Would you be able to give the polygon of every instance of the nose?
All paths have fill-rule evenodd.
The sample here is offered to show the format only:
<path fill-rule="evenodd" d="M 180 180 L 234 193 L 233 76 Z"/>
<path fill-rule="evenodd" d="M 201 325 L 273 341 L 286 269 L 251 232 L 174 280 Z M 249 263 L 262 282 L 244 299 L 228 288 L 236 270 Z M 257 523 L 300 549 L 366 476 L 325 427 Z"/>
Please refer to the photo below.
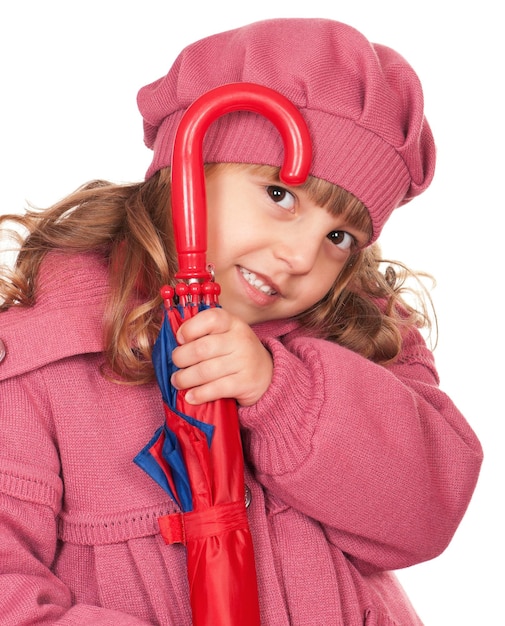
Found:
<path fill-rule="evenodd" d="M 274 257 L 286 264 L 290 272 L 294 274 L 308 274 L 314 267 L 320 251 L 322 243 L 320 234 L 316 234 L 303 227 L 293 228 L 288 227 L 283 230 L 274 248 Z"/>

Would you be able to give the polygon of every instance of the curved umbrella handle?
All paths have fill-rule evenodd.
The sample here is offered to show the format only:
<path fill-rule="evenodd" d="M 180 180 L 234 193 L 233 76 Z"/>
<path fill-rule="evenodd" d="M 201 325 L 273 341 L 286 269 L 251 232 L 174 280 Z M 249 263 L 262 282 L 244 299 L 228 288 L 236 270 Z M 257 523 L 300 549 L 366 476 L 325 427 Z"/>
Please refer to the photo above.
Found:
<path fill-rule="evenodd" d="M 304 119 L 296 107 L 285 97 L 272 89 L 253 83 L 231 83 L 210 90 L 194 101 L 183 115 L 175 136 L 172 161 L 172 210 L 176 248 L 178 253 L 179 270 L 175 278 L 186 280 L 206 280 L 210 278 L 206 261 L 206 242 L 207 232 L 205 182 L 203 166 L 203 141 L 206 132 L 211 123 L 224 114 L 241 110 L 262 114 L 276 126 L 280 133 L 284 146 L 284 161 L 279 176 L 286 184 L 295 185 L 303 183 L 308 176 L 312 155 L 310 136 Z"/>

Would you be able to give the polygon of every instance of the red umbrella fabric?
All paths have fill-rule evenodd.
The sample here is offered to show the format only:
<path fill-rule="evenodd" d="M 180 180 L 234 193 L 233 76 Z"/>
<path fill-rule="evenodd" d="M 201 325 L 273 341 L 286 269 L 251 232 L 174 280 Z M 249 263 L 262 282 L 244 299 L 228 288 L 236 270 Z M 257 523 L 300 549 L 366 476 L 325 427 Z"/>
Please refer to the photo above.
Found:
<path fill-rule="evenodd" d="M 176 345 L 175 334 L 184 320 L 205 308 L 218 306 L 219 286 L 213 282 L 206 260 L 206 208 L 202 150 L 205 132 L 215 119 L 232 111 L 245 110 L 265 115 L 278 129 L 284 142 L 285 158 L 280 177 L 287 185 L 301 184 L 307 177 L 311 161 L 310 137 L 302 116 L 290 101 L 271 89 L 251 83 L 232 83 L 211 90 L 199 98 L 188 108 L 179 125 L 174 144 L 172 167 L 172 210 L 179 269 L 176 275 L 177 286 L 161 288 L 165 306 L 163 325 L 153 350 L 153 362 L 163 401 L 165 421 L 148 444 L 134 459 L 179 505 L 181 512 L 159 518 L 159 526 L 166 543 L 184 543 L 187 551 L 187 566 L 193 622 L 194 626 L 259 626 L 260 619 L 253 545 L 248 523 L 245 500 L 244 466 L 237 407 L 233 399 L 224 399 L 196 406 L 185 403 L 185 392 L 175 390 L 170 383 L 171 374 L 177 369 L 170 357 Z"/>

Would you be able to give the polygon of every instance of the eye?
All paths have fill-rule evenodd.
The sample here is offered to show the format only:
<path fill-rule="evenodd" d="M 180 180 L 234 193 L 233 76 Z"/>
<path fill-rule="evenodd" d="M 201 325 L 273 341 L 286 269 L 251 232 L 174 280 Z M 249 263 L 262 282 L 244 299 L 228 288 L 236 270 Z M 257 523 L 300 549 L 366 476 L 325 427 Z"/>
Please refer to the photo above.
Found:
<path fill-rule="evenodd" d="M 266 191 L 272 200 L 283 208 L 287 210 L 293 210 L 295 203 L 295 197 L 288 191 L 282 187 L 278 186 L 271 185 L 271 186 L 266 187 Z"/>
<path fill-rule="evenodd" d="M 327 237 L 333 244 L 343 250 L 349 250 L 357 245 L 356 239 L 351 235 L 345 231 L 340 231 L 336 230 L 338 231 L 333 231 L 328 234 Z"/>

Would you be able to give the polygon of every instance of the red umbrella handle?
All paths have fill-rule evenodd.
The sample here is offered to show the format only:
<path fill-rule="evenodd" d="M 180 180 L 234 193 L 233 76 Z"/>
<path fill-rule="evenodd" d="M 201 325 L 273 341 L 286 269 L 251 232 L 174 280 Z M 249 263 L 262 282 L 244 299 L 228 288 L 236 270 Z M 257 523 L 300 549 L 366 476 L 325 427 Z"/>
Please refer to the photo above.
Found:
<path fill-rule="evenodd" d="M 249 111 L 263 115 L 276 126 L 283 140 L 285 157 L 279 177 L 287 184 L 296 185 L 303 183 L 308 175 L 312 156 L 310 136 L 304 119 L 296 107 L 286 97 L 271 89 L 254 83 L 230 83 L 208 91 L 190 105 L 181 120 L 174 141 L 172 164 L 172 207 L 175 241 L 178 254 L 179 270 L 175 278 L 186 280 L 196 279 L 200 281 L 210 279 L 206 261 L 206 201 L 203 162 L 203 142 L 206 131 L 212 122 L 222 115 L 241 110 Z"/>

